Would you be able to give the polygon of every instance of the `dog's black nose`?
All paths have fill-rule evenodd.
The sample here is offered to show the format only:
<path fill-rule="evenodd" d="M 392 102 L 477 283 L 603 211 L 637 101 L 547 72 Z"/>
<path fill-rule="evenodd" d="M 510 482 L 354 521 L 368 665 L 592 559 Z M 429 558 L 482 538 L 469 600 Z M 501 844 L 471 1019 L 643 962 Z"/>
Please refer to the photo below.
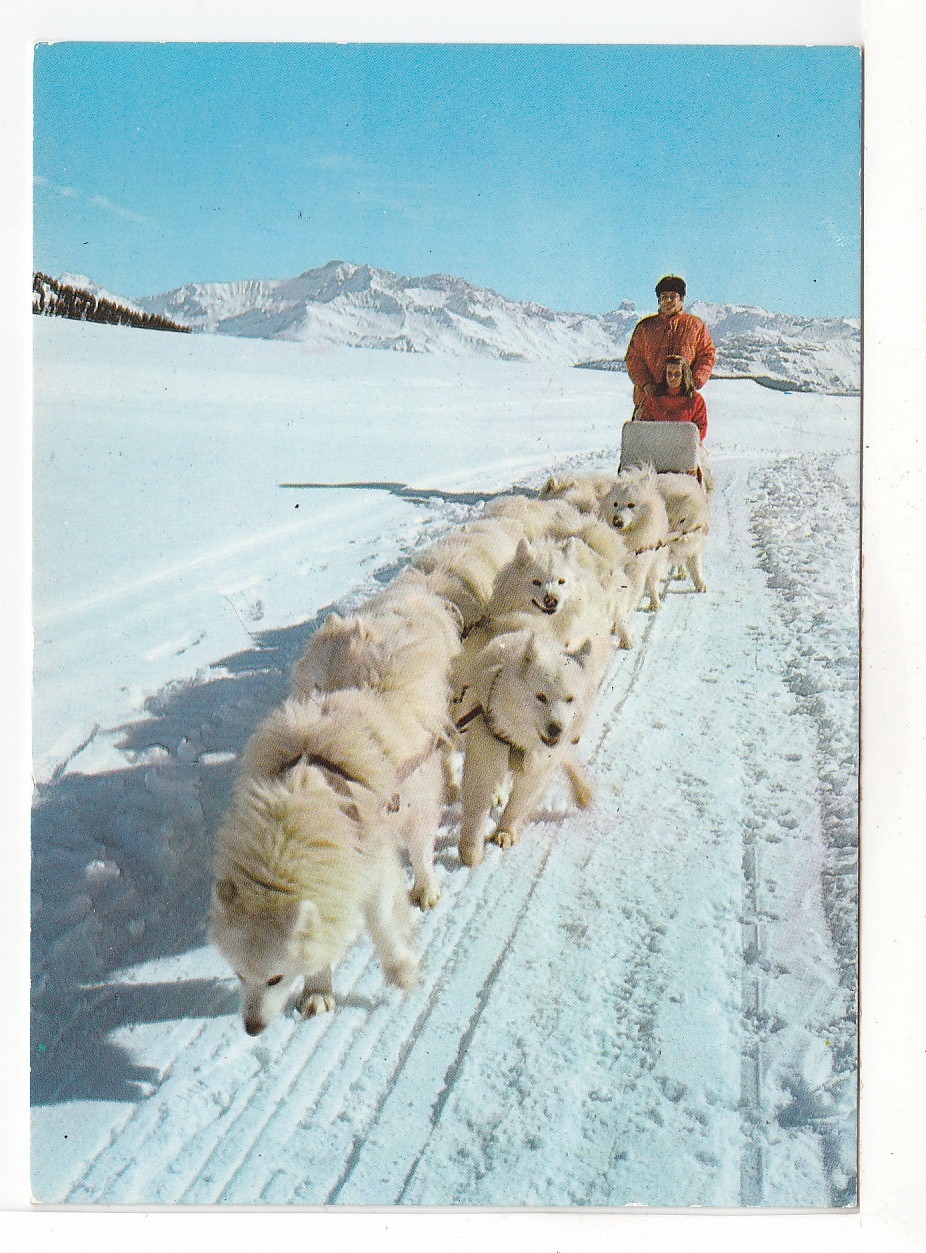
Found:
<path fill-rule="evenodd" d="M 558 597 L 552 593 L 546 593 L 544 596 L 544 603 L 546 607 L 552 608 L 556 608 L 558 604 Z"/>
<path fill-rule="evenodd" d="M 251 1019 L 247 1019 L 244 1023 L 246 1033 L 250 1036 L 255 1036 L 260 1034 L 265 1028 L 265 1024 L 259 1020 Z"/>
<path fill-rule="evenodd" d="M 547 724 L 546 733 L 549 739 L 556 741 L 562 736 L 563 728 L 559 722 L 552 721 Z"/>

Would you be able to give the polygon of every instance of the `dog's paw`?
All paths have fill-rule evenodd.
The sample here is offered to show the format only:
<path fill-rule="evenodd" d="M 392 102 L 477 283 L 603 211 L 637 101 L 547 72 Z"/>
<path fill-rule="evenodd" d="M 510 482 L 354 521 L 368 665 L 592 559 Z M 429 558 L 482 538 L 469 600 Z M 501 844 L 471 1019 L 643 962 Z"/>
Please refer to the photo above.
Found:
<path fill-rule="evenodd" d="M 433 909 L 439 901 L 441 893 L 440 888 L 434 880 L 428 880 L 421 883 L 415 882 L 410 892 L 410 898 L 413 904 L 417 905 L 423 910 Z"/>
<path fill-rule="evenodd" d="M 484 850 L 483 841 L 480 837 L 461 836 L 458 847 L 460 860 L 463 865 L 474 868 L 480 865 L 484 858 Z"/>
<path fill-rule="evenodd" d="M 384 966 L 384 972 L 388 982 L 404 990 L 410 990 L 416 983 L 418 970 L 418 959 L 410 953 L 404 956 L 391 961 Z"/>
<path fill-rule="evenodd" d="M 492 834 L 490 839 L 504 849 L 510 848 L 517 840 L 518 835 L 509 830 L 504 828 L 497 828 Z"/>
<path fill-rule="evenodd" d="M 705 593 L 708 589 L 706 584 L 702 581 L 695 584 L 695 588 L 696 592 L 701 593 Z"/>
<path fill-rule="evenodd" d="M 298 1009 L 301 1015 L 306 1018 L 335 1011 L 336 1003 L 333 992 L 321 992 L 315 991 L 304 993 L 298 1003 Z"/>
<path fill-rule="evenodd" d="M 591 805 L 594 798 L 594 788 L 590 781 L 586 778 L 577 778 L 573 779 L 573 789 L 575 801 L 577 805 L 580 809 L 586 809 Z"/>
<path fill-rule="evenodd" d="M 682 580 L 686 578 L 686 572 L 683 566 L 678 566 L 673 569 L 671 576 L 673 580 Z"/>

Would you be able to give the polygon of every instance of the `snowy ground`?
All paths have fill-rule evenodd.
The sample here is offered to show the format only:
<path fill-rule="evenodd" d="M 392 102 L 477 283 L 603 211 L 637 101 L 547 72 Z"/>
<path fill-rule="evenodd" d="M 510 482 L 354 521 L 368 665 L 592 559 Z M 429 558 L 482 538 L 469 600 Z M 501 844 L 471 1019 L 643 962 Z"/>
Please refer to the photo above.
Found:
<path fill-rule="evenodd" d="M 309 1023 L 282 1017 L 255 1041 L 241 1030 L 232 977 L 204 940 L 210 838 L 228 796 L 235 755 L 259 716 L 283 695 L 288 667 L 329 608 L 355 605 L 486 495 L 568 468 L 609 468 L 629 399 L 627 378 L 609 373 L 346 350 L 315 355 L 295 345 L 160 334 L 35 318 L 35 800 L 33 830 L 33 1191 L 40 1201 L 69 1203 L 486 1206 L 845 1206 L 855 1203 L 858 404 L 852 399 L 772 392 L 745 381 L 707 387 L 715 491 L 705 597 L 675 587 L 658 615 L 639 614 L 636 650 L 616 654 L 582 747 L 599 785 L 595 806 L 579 815 L 556 787 L 520 844 L 469 872 L 456 861 L 453 811 L 438 840 L 443 899 L 420 923 L 425 955 L 421 985 L 405 999 L 386 989 L 366 941 L 358 942 L 337 972 L 338 1013 Z M 295 489 L 281 482 L 405 483 L 425 491 Z"/>

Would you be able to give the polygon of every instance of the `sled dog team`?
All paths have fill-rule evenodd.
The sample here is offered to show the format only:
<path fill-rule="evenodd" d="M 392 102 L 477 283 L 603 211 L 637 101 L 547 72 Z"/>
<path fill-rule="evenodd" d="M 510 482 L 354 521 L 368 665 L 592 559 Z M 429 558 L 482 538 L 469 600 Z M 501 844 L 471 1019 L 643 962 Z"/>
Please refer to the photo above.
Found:
<path fill-rule="evenodd" d="M 708 528 L 708 495 L 693 475 L 656 474 L 650 468 L 548 481 L 538 497 L 500 496 L 418 556 L 382 591 L 346 618 L 333 612 L 311 637 L 294 669 L 289 697 L 260 723 L 244 751 L 230 806 L 215 839 L 210 938 L 238 975 L 244 1028 L 252 1036 L 263 1030 L 295 992 L 302 1015 L 333 1010 L 332 969 L 364 925 L 388 982 L 406 989 L 414 984 L 418 965 L 412 904 L 433 908 L 441 893 L 433 865 L 435 839 L 447 801 L 460 800 L 459 856 L 467 867 L 481 863 L 486 838 L 506 848 L 518 839 L 556 771 L 563 770 L 577 806 L 589 805 L 593 788 L 575 752 L 615 646 L 630 648 L 633 613 L 644 600 L 657 611 L 667 577 L 689 578 L 703 592 L 702 552 Z M 410 893 L 400 855 L 407 852 L 414 877 Z"/>

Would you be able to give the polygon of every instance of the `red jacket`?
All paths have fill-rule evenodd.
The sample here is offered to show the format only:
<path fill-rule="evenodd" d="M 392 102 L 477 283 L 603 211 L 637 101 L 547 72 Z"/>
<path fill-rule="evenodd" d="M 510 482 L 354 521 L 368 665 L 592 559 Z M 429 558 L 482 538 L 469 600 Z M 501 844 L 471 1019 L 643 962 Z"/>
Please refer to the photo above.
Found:
<path fill-rule="evenodd" d="M 655 314 L 645 317 L 635 326 L 625 357 L 627 370 L 634 384 L 633 402 L 637 406 L 644 398 L 643 388 L 648 384 L 657 384 L 662 381 L 665 361 L 668 356 L 681 356 L 689 362 L 696 387 L 700 389 L 710 377 L 715 362 L 716 352 L 708 329 L 703 321 L 696 316 L 683 311 L 670 317 Z"/>
<path fill-rule="evenodd" d="M 696 392 L 692 396 L 652 395 L 645 398 L 640 412 L 637 416 L 639 420 L 662 420 L 693 421 L 697 427 L 702 441 L 707 433 L 707 414 L 705 402 L 700 393 Z"/>

